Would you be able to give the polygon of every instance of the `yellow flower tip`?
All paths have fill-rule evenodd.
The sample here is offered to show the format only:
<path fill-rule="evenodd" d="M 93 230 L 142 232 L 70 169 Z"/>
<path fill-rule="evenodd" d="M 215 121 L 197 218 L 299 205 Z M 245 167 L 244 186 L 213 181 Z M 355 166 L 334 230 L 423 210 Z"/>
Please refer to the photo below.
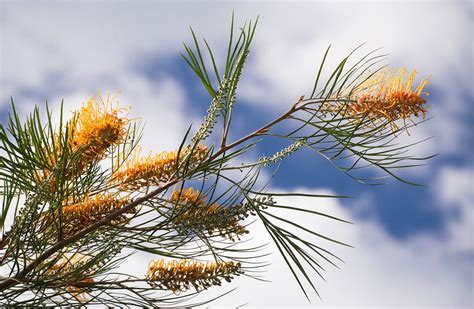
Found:
<path fill-rule="evenodd" d="M 50 267 L 47 272 L 48 274 L 57 273 L 61 273 L 66 272 L 71 268 L 75 267 L 78 263 L 85 262 L 89 259 L 89 257 L 79 253 L 75 253 L 71 255 L 66 254 L 58 260 L 55 263 L 55 264 Z"/>
<path fill-rule="evenodd" d="M 66 236 L 71 235 L 81 229 L 93 223 L 98 221 L 113 211 L 121 208 L 130 203 L 132 199 L 125 198 L 121 198 L 108 194 L 103 195 L 99 194 L 91 198 L 87 197 L 82 201 L 78 203 L 64 206 L 62 209 L 63 223 L 63 231 Z M 124 215 L 113 222 L 118 223 L 125 221 L 127 216 Z M 137 207 L 128 212 L 128 214 L 137 212 Z"/>
<path fill-rule="evenodd" d="M 413 89 L 417 71 L 413 70 L 410 74 L 404 67 L 396 71 L 387 69 L 379 71 L 359 87 L 357 92 L 356 100 L 349 104 L 348 109 L 348 114 L 358 117 L 363 117 L 373 121 L 377 121 L 390 124 L 393 130 L 399 129 L 395 122 L 400 119 L 406 120 L 413 116 L 416 117 L 424 117 L 427 111 L 425 107 L 427 92 L 423 92 L 425 86 L 429 84 L 428 77 L 421 80 L 417 87 Z"/>
<path fill-rule="evenodd" d="M 217 234 L 222 237 L 225 237 L 232 241 L 241 236 L 248 233 L 248 230 L 243 226 L 239 222 L 241 214 L 232 207 L 223 207 L 217 203 L 208 203 L 206 195 L 192 188 L 188 188 L 183 190 L 174 190 L 171 195 L 170 200 L 174 205 L 175 215 L 171 218 L 172 223 L 177 230 L 188 234 L 190 230 L 196 230 L 207 231 L 210 235 Z"/>
<path fill-rule="evenodd" d="M 229 282 L 236 276 L 241 275 L 241 263 L 232 261 L 218 262 L 199 262 L 186 259 L 180 260 L 172 260 L 167 262 L 163 259 L 149 262 L 146 278 L 151 285 L 160 288 L 172 291 L 176 293 L 186 291 L 192 288 L 198 291 L 217 285 L 221 285 L 222 280 Z"/>
<path fill-rule="evenodd" d="M 205 202 L 206 196 L 200 192 L 191 187 L 183 190 L 174 190 L 171 195 L 171 201 L 177 203 L 182 204 L 191 205 L 195 204 L 197 206 L 201 206 L 205 204 Z"/>
<path fill-rule="evenodd" d="M 83 288 L 75 286 L 67 286 L 66 289 L 77 301 L 81 303 L 85 303 L 89 300 L 89 296 L 88 295 L 84 290 Z M 81 283 L 93 283 L 95 279 L 87 277 L 79 281 Z"/>
<path fill-rule="evenodd" d="M 125 127 L 129 120 L 125 116 L 121 116 L 125 110 L 114 106 L 115 98 L 108 94 L 105 99 L 101 96 L 99 91 L 99 96 L 93 96 L 74 114 L 74 118 L 70 126 L 70 131 L 72 135 L 71 146 L 74 151 L 80 149 L 83 151 L 82 155 L 87 164 L 96 159 L 102 159 L 109 147 L 115 144 L 122 142 L 126 134 Z"/>
<path fill-rule="evenodd" d="M 144 187 L 155 185 L 157 186 L 170 180 L 177 170 L 176 169 L 185 159 L 189 159 L 188 169 L 195 167 L 207 157 L 208 149 L 206 145 L 197 145 L 194 150 L 187 147 L 183 149 L 178 154 L 178 151 L 166 152 L 162 152 L 155 155 L 149 155 L 141 158 L 138 151 L 133 154 L 130 160 L 125 163 L 120 170 L 114 173 L 112 180 L 118 182 L 122 190 L 137 190 Z"/>

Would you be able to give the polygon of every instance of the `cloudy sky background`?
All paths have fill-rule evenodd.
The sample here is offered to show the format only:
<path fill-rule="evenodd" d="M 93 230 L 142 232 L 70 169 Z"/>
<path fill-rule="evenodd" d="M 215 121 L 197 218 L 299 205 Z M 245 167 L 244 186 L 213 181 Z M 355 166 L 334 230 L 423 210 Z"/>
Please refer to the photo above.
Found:
<path fill-rule="evenodd" d="M 280 173 L 270 186 L 275 190 L 330 193 L 355 196 L 349 200 L 310 200 L 303 198 L 289 198 L 282 202 L 303 205 L 345 218 L 357 224 L 350 226 L 324 220 L 310 221 L 303 217 L 293 217 L 311 228 L 327 233 L 354 245 L 355 249 L 334 248 L 346 261 L 341 270 L 328 268 L 326 275 L 327 283 L 317 282 L 323 301 L 314 296 L 312 305 L 385 306 L 473 306 L 473 267 L 474 259 L 473 226 L 473 118 L 473 12 L 472 3 L 460 1 L 376 2 L 348 1 L 322 2 L 237 2 L 81 1 L 0 1 L 0 121 L 5 122 L 11 95 L 25 116 L 35 104 L 43 105 L 45 100 L 57 107 L 64 97 L 66 110 L 72 110 L 97 91 L 121 91 L 120 101 L 146 122 L 143 145 L 146 150 L 160 151 L 173 149 L 178 145 L 189 123 L 199 123 L 209 103 L 209 98 L 180 57 L 182 42 L 191 40 L 188 28 L 191 24 L 200 36 L 204 35 L 223 60 L 232 10 L 236 15 L 236 26 L 260 14 L 260 20 L 253 46 L 241 83 L 234 137 L 256 128 L 257 124 L 269 119 L 288 108 L 289 104 L 310 90 L 318 65 L 327 46 L 333 44 L 329 65 L 334 64 L 356 46 L 365 41 L 364 52 L 383 46 L 382 53 L 389 53 L 389 65 L 418 69 L 421 75 L 431 74 L 430 97 L 430 113 L 434 118 L 402 138 L 416 140 L 434 137 L 413 150 L 415 154 L 441 154 L 425 166 L 402 173 L 411 180 L 427 184 L 429 188 L 418 188 L 394 182 L 382 187 L 371 187 L 359 185 L 310 152 L 301 151 L 281 166 Z M 269 258 L 273 264 L 267 270 L 268 284 L 241 277 L 234 282 L 239 289 L 215 303 L 222 306 L 309 305 L 277 253 Z M 144 256 L 123 265 L 144 272 L 147 260 Z M 267 235 L 257 224 L 254 232 L 264 243 Z M 269 154 L 271 150 L 261 147 L 260 153 Z"/>

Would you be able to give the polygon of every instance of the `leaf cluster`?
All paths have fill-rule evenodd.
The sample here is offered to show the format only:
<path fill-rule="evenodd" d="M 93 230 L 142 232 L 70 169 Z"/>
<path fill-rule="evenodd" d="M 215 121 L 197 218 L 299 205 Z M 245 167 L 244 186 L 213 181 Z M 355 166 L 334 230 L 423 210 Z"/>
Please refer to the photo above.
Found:
<path fill-rule="evenodd" d="M 220 66 L 208 42 L 200 43 L 192 29 L 192 45 L 185 44 L 182 57 L 210 95 L 210 106 L 201 126 L 195 130 L 189 127 L 176 152 L 176 159 L 166 166 L 173 172 L 163 180 L 152 175 L 131 189 L 121 185 L 115 174 L 133 163 L 132 154 L 137 148 L 142 132 L 142 125 L 138 122 L 127 122 L 124 139 L 107 149 L 106 156 L 84 163 L 85 149 L 71 147 L 77 115 L 66 121 L 61 107 L 57 126 L 47 105 L 45 120 L 37 107 L 22 123 L 14 103 L 6 125 L 0 124 L 0 191 L 2 198 L 0 256 L 0 301 L 8 305 L 65 305 L 104 304 L 114 306 L 176 306 L 183 303 L 194 305 L 189 302 L 201 291 L 190 291 L 177 295 L 164 284 L 150 281 L 146 276 L 119 272 L 118 265 L 138 252 L 163 259 L 178 259 L 211 260 L 217 263 L 231 260 L 243 266 L 238 273 L 261 280 L 267 254 L 265 244 L 254 244 L 251 224 L 256 221 L 262 224 L 307 298 L 312 298 L 307 286 L 319 296 L 314 276 L 324 279 L 323 273 L 328 265 L 337 267 L 342 260 L 327 248 L 327 243 L 350 247 L 350 245 L 327 236 L 324 232 L 288 219 L 287 214 L 295 213 L 345 224 L 351 223 L 344 219 L 296 205 L 287 205 L 277 202 L 283 197 L 302 196 L 314 198 L 347 198 L 343 196 L 271 192 L 261 181 L 264 170 L 270 165 L 279 163 L 301 149 L 307 149 L 326 159 L 341 171 L 361 183 L 379 184 L 382 179 L 389 177 L 408 183 L 395 172 L 427 159 L 410 156 L 407 152 L 412 145 L 400 145 L 397 137 L 407 126 L 397 131 L 391 130 L 387 122 L 376 122 L 368 118 L 356 119 L 347 111 L 366 81 L 382 68 L 380 64 L 386 57 L 374 51 L 360 57 L 354 57 L 361 46 L 350 52 L 333 70 L 326 74 L 326 62 L 330 49 L 326 50 L 309 95 L 302 96 L 290 105 L 287 111 L 254 131 L 232 141 L 230 134 L 239 82 L 249 55 L 258 22 L 247 21 L 242 28 L 235 29 L 233 16 L 224 64 Z M 65 207 L 102 194 L 125 198 L 127 202 L 68 232 L 64 220 Z M 256 147 L 262 140 L 285 140 L 286 146 L 272 154 L 261 155 Z M 359 175 L 359 170 L 380 170 L 384 175 L 368 179 Z M 194 202 L 183 202 L 188 188 L 194 188 L 199 195 Z M 193 159 L 206 143 L 207 151 L 200 161 Z M 224 273 L 211 282 L 229 281 L 232 276 Z M 253 162 L 243 162 L 248 157 L 259 158 Z M 13 218 L 13 223 L 7 227 L 7 217 Z M 192 281 L 182 286 L 193 287 Z"/>

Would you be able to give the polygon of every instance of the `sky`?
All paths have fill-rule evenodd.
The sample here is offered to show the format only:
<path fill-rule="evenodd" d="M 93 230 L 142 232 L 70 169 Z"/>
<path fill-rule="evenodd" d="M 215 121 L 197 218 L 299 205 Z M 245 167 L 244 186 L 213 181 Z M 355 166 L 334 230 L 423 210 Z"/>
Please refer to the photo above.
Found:
<path fill-rule="evenodd" d="M 358 306 L 362 307 L 419 306 L 474 307 L 473 174 L 474 169 L 473 150 L 473 7 L 470 1 L 243 1 L 239 2 L 221 1 L 0 1 L 0 121 L 4 123 L 12 96 L 22 115 L 27 115 L 34 105 L 44 106 L 46 100 L 55 109 L 64 98 L 66 110 L 74 110 L 99 89 L 103 92 L 120 92 L 121 104 L 132 107 L 132 115 L 142 118 L 146 123 L 142 145 L 145 150 L 162 151 L 177 147 L 189 124 L 199 125 L 209 104 L 209 97 L 180 56 L 183 41 L 191 42 L 189 25 L 214 48 L 218 59 L 224 60 L 231 15 L 235 12 L 236 26 L 259 15 L 259 24 L 239 89 L 232 138 L 245 134 L 284 110 L 302 95 L 308 93 L 325 50 L 331 44 L 328 68 L 335 64 L 352 49 L 364 42 L 363 53 L 378 48 L 388 55 L 387 65 L 419 70 L 419 77 L 430 75 L 429 120 L 399 138 L 406 142 L 430 139 L 412 148 L 412 154 L 423 155 L 439 154 L 424 166 L 403 171 L 402 176 L 428 187 L 414 187 L 395 181 L 375 187 L 358 184 L 309 151 L 299 151 L 281 165 L 270 186 L 271 190 L 352 195 L 349 200 L 285 198 L 282 202 L 320 210 L 347 219 L 356 224 L 342 225 L 333 221 L 311 219 L 300 215 L 292 219 L 352 244 L 355 248 L 334 248 L 346 262 L 338 269 L 326 269 L 326 282 L 316 281 L 322 300 L 314 296 L 309 304 L 273 246 L 266 278 L 272 282 L 259 282 L 243 276 L 227 287 L 239 289 L 215 302 L 213 306 L 250 307 L 273 306 Z M 121 267 L 145 272 L 148 257 L 138 255 Z M 263 242 L 270 239 L 257 223 L 252 231 Z M 258 155 L 271 153 L 274 149 L 265 144 L 257 149 Z M 208 297 L 227 288 L 202 295 Z"/>

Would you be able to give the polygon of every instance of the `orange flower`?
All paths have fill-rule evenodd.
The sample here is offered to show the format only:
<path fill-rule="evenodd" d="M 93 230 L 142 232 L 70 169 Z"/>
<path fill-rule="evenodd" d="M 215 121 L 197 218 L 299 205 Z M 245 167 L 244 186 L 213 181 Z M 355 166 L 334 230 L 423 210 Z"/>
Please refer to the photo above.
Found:
<path fill-rule="evenodd" d="M 360 94 L 358 95 L 357 100 L 349 105 L 349 113 L 357 114 L 374 120 L 378 120 L 383 123 L 388 122 L 394 131 L 400 128 L 396 125 L 395 121 L 402 118 L 404 121 L 412 116 L 417 117 L 422 116 L 424 117 L 427 111 L 424 106 L 426 99 L 422 96 L 428 94 L 422 91 L 429 81 L 426 78 L 421 80 L 420 84 L 413 90 L 413 83 L 417 73 L 414 69 L 409 75 L 405 67 L 397 71 L 383 70 L 377 73 L 371 78 L 360 86 L 362 89 Z"/>
<path fill-rule="evenodd" d="M 356 121 L 361 121 L 368 120 L 374 124 L 390 125 L 392 131 L 396 131 L 400 128 L 395 122 L 399 120 L 403 120 L 405 129 L 407 119 L 413 121 L 410 117 L 425 117 L 427 110 L 425 106 L 428 93 L 423 91 L 424 87 L 429 83 L 427 78 L 422 79 L 417 87 L 413 89 L 414 81 L 417 73 L 414 69 L 410 74 L 404 67 L 396 71 L 385 69 L 376 73 L 370 78 L 355 89 L 352 96 L 347 104 L 341 103 L 334 104 L 326 103 L 322 110 L 332 113 L 340 113 Z"/>
<path fill-rule="evenodd" d="M 220 285 L 223 278 L 229 283 L 234 275 L 239 275 L 241 272 L 241 263 L 232 261 L 224 262 L 203 262 L 193 261 L 185 259 L 181 260 L 174 260 L 166 262 L 162 259 L 155 261 L 151 261 L 148 266 L 147 279 L 151 285 L 170 290 L 176 293 L 188 290 L 193 287 L 198 291 L 209 288 L 214 285 Z"/>
<path fill-rule="evenodd" d="M 64 173 L 61 177 L 64 179 L 69 179 L 84 169 L 90 163 L 103 159 L 110 147 L 123 142 L 126 134 L 125 126 L 129 119 L 119 116 L 121 109 L 114 108 L 112 105 L 113 98 L 109 94 L 105 100 L 100 95 L 91 98 L 77 111 L 73 114 L 73 118 L 69 124 L 67 133 L 70 147 L 73 152 L 79 152 L 79 160 Z M 37 171 L 35 176 L 39 182 L 47 182 L 53 193 L 56 189 L 56 183 L 54 170 L 58 162 L 58 158 L 62 156 L 64 150 L 58 135 L 53 135 L 53 141 L 56 149 L 52 150 L 44 150 L 47 155 L 47 167 L 42 170 Z"/>
<path fill-rule="evenodd" d="M 125 126 L 128 120 L 124 118 L 119 117 L 120 109 L 113 108 L 112 103 L 113 99 L 109 95 L 105 101 L 101 96 L 97 97 L 94 96 L 76 112 L 69 128 L 72 138 L 70 142 L 73 151 L 81 150 L 81 157 L 83 160 L 83 165 L 89 164 L 95 160 L 99 160 L 103 158 L 110 146 L 122 142 L 126 133 Z"/>
<path fill-rule="evenodd" d="M 112 195 L 96 195 L 92 198 L 87 197 L 82 201 L 75 204 L 64 206 L 62 210 L 63 220 L 63 232 L 65 236 L 69 236 L 93 223 L 98 221 L 115 210 L 117 210 L 130 203 L 132 200 L 125 198 L 118 198 Z M 121 222 L 127 218 L 123 216 L 115 222 Z M 132 213 L 137 210 L 133 209 L 128 213 Z"/>
<path fill-rule="evenodd" d="M 84 293 L 84 289 L 76 286 L 68 286 L 66 289 L 76 300 L 82 303 L 84 303 L 88 301 L 89 300 L 88 295 L 85 291 Z M 82 283 L 93 283 L 95 279 L 87 277 L 79 281 Z"/>
<path fill-rule="evenodd" d="M 178 155 L 178 151 L 166 152 L 162 152 L 153 156 L 151 155 L 143 158 L 139 158 L 137 153 L 118 171 L 114 175 L 113 180 L 118 182 L 122 190 L 137 190 L 141 188 L 160 184 L 168 181 L 174 174 L 178 165 L 178 156 L 181 164 L 190 153 L 192 148 L 188 148 L 182 149 Z M 192 151 L 191 157 L 189 159 L 189 164 L 188 168 L 192 168 L 204 160 L 208 153 L 208 148 L 204 145 L 198 145 Z"/>
<path fill-rule="evenodd" d="M 224 207 L 216 203 L 210 204 L 206 202 L 206 197 L 203 193 L 191 188 L 183 190 L 175 190 L 171 195 L 170 201 L 175 204 L 174 211 L 175 215 L 172 216 L 172 222 L 175 228 L 179 231 L 186 233 L 193 230 L 207 231 L 211 235 L 218 233 L 221 237 L 226 237 L 233 241 L 240 236 L 249 232 L 238 221 L 243 215 L 238 206 Z"/>

